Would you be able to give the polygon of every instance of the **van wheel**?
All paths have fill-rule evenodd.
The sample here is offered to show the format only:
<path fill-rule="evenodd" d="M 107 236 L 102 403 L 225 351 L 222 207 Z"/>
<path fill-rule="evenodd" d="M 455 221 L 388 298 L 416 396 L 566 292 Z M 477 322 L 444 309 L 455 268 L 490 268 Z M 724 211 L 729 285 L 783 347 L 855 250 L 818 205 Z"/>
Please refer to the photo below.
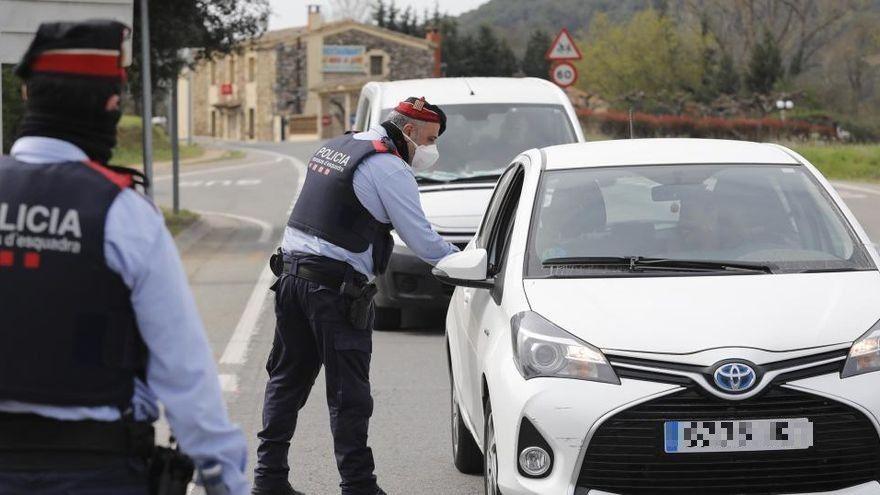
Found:
<path fill-rule="evenodd" d="M 401 328 L 401 309 L 392 307 L 379 307 L 375 307 L 374 329 L 383 330 L 395 330 Z"/>
<path fill-rule="evenodd" d="M 485 495 L 502 495 L 498 483 L 498 468 L 497 447 L 495 439 L 494 421 L 490 401 L 487 399 L 485 406 L 484 455 L 484 465 Z"/>
<path fill-rule="evenodd" d="M 478 474 L 483 472 L 483 457 L 473 436 L 465 424 L 461 415 L 455 384 L 450 373 L 451 390 L 450 394 L 452 446 L 454 464 L 458 471 L 465 474 Z"/>

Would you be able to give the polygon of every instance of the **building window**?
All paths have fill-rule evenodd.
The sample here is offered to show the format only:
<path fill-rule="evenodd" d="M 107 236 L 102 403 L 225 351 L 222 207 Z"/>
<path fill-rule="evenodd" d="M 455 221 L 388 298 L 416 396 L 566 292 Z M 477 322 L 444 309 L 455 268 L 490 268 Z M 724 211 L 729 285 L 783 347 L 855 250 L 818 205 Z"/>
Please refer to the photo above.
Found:
<path fill-rule="evenodd" d="M 252 107 L 248 112 L 248 132 L 249 138 L 253 140 L 255 137 L 255 111 Z"/>
<path fill-rule="evenodd" d="M 214 61 L 210 61 L 212 62 L 209 62 L 210 66 L 210 84 L 215 86 L 216 82 L 216 64 Z"/>
<path fill-rule="evenodd" d="M 254 82 L 255 80 L 255 72 L 256 68 L 255 65 L 256 61 L 255 57 L 252 57 L 248 59 L 248 81 L 250 82 Z"/>
<path fill-rule="evenodd" d="M 211 112 L 210 127 L 211 131 L 211 135 L 212 137 L 216 137 L 216 125 L 217 121 L 216 116 L 216 111 L 212 110 Z"/>
<path fill-rule="evenodd" d="M 380 55 L 371 55 L 370 58 L 370 75 L 379 76 L 383 75 L 384 56 Z"/>

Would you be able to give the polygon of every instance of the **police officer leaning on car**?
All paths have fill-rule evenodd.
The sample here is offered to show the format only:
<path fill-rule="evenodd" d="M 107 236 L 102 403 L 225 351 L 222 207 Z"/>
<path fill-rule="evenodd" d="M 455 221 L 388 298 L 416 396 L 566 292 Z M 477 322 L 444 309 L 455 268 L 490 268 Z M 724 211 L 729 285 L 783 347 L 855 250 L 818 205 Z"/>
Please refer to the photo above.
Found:
<path fill-rule="evenodd" d="M 420 258 L 431 264 L 458 250 L 433 231 L 422 209 L 413 170 L 429 169 L 439 157 L 435 142 L 445 129 L 446 118 L 441 109 L 420 98 L 409 98 L 399 104 L 384 123 L 365 132 L 340 136 L 327 142 L 311 157 L 304 186 L 287 224 L 280 256 L 273 257 L 280 279 L 275 283 L 277 329 L 267 368 L 270 377 L 266 389 L 255 479 L 254 495 L 297 494 L 288 481 L 288 451 L 300 408 L 304 405 L 322 364 L 325 368 L 327 395 L 337 466 L 341 476 L 342 495 L 373 495 L 386 493 L 377 486 L 372 451 L 367 445 L 368 425 L 373 408 L 369 378 L 374 285 L 368 282 L 386 269 L 393 247 L 392 228 Z"/>
<path fill-rule="evenodd" d="M 25 81 L 26 111 L 10 157 L 0 157 L 0 441 L 0 493 L 51 495 L 79 493 L 147 494 L 148 490 L 147 458 L 155 454 L 152 424 L 158 417 L 158 401 L 163 404 L 167 418 L 182 450 L 201 468 L 221 469 L 221 484 L 233 495 L 249 492 L 245 474 L 246 446 L 242 433 L 227 418 L 215 365 L 173 241 L 164 224 L 162 215 L 150 201 L 131 188 L 134 176 L 107 167 L 116 139 L 120 97 L 125 80 L 124 40 L 130 29 L 112 20 L 77 23 L 42 23 L 16 72 Z"/>

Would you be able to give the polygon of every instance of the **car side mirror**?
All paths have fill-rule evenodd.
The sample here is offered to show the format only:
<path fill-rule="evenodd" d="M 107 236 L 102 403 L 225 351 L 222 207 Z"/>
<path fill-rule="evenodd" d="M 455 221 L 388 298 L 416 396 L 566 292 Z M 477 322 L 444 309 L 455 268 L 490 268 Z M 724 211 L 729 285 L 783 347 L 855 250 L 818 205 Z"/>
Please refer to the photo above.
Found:
<path fill-rule="evenodd" d="M 488 289 L 494 287 L 494 280 L 487 279 L 488 267 L 488 256 L 485 248 L 467 250 L 449 255 L 438 262 L 432 273 L 440 282 L 451 285 L 475 288 L 484 288 Z"/>

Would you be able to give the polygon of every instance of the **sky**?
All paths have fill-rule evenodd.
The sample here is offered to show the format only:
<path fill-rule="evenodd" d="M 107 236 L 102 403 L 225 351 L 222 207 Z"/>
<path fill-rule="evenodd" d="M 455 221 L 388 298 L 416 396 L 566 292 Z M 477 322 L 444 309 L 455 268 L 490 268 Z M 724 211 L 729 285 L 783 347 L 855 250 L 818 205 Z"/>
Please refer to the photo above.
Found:
<path fill-rule="evenodd" d="M 295 26 L 302 26 L 306 24 L 307 14 L 306 4 L 320 4 L 326 19 L 334 0 L 269 0 L 273 13 L 270 18 L 269 29 L 271 30 Z M 439 4 L 441 12 L 456 15 L 466 11 L 471 10 L 486 2 L 488 0 L 396 0 L 395 3 L 403 9 L 410 5 L 421 15 L 425 8 L 433 12 L 435 3 Z M 367 0 L 362 0 L 364 4 L 374 2 Z"/>

